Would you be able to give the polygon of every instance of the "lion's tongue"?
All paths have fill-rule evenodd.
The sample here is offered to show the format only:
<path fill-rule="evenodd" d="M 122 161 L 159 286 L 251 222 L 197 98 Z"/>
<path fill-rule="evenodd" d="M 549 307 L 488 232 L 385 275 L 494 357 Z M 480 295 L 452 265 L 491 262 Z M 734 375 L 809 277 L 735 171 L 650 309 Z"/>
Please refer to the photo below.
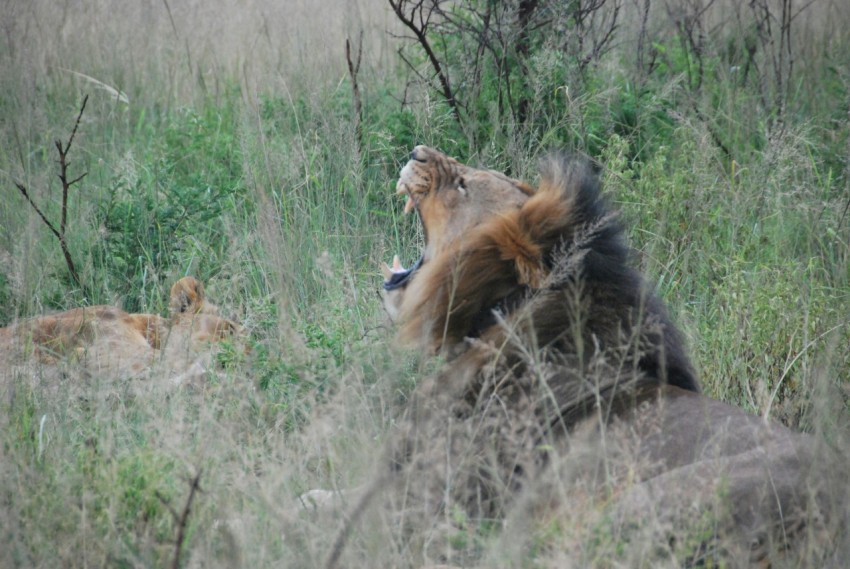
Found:
<path fill-rule="evenodd" d="M 401 265 L 397 254 L 394 258 L 392 267 L 387 266 L 385 262 L 382 267 L 385 278 L 383 285 L 384 289 L 388 291 L 394 290 L 405 286 L 412 276 L 422 266 L 423 260 L 421 257 L 410 269 L 404 269 Z"/>

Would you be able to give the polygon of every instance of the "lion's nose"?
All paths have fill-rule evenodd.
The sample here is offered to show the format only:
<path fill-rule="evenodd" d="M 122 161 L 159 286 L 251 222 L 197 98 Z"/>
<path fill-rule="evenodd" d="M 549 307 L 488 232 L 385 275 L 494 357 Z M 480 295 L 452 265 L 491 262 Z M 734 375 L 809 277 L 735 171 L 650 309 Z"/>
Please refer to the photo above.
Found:
<path fill-rule="evenodd" d="M 426 162 L 425 153 L 422 146 L 417 146 L 411 151 L 410 156 L 410 160 L 420 162 Z"/>

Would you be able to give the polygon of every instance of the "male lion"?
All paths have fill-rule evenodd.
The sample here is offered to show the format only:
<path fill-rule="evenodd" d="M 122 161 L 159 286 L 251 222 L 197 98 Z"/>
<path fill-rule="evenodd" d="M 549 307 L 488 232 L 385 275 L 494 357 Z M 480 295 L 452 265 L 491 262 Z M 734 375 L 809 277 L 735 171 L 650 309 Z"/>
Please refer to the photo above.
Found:
<path fill-rule="evenodd" d="M 442 372 L 416 388 L 402 431 L 389 447 L 390 473 L 381 475 L 356 512 L 391 487 L 401 491 L 405 534 L 422 536 L 417 546 L 423 559 L 457 560 L 434 536 L 447 520 L 512 520 L 510 538 L 521 539 L 518 529 L 529 520 L 555 524 L 580 504 L 603 503 L 594 523 L 605 524 L 617 551 L 643 551 L 634 559 L 705 564 L 706 558 L 733 566 L 792 559 L 801 563 L 815 562 L 826 548 L 812 545 L 830 539 L 845 512 L 832 504 L 836 465 L 814 440 L 702 396 L 682 338 L 648 283 L 628 265 L 629 252 L 616 216 L 608 212 L 595 176 L 583 161 L 555 154 L 542 161 L 541 181 L 537 189 L 499 173 L 467 167 L 433 149 L 418 146 L 400 175 L 396 191 L 407 196 L 405 211 L 417 211 L 425 233 L 425 251 L 412 269 L 384 265 L 387 308 L 406 340 L 447 359 Z M 340 552 L 339 544 L 330 557 L 332 566 Z"/>
<path fill-rule="evenodd" d="M 215 306 L 206 301 L 203 284 L 193 277 L 183 277 L 172 286 L 170 296 L 170 315 L 167 319 L 155 314 L 131 314 L 113 306 L 101 305 L 73 309 L 63 312 L 32 318 L 0 329 L 0 362 L 7 366 L 35 361 L 43 375 L 57 375 L 59 366 L 72 366 L 85 374 L 113 378 L 125 378 L 143 375 L 155 365 L 164 367 L 173 383 L 179 383 L 188 377 L 203 372 L 211 343 L 238 336 L 242 329 L 232 321 L 219 317 Z"/>

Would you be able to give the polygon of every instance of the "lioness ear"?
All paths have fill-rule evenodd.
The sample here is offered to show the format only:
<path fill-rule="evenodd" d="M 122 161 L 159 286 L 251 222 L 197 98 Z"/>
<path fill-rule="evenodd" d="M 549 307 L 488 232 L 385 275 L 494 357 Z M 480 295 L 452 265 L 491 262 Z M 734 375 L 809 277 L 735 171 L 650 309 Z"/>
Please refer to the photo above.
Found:
<path fill-rule="evenodd" d="M 204 303 L 204 288 L 201 282 L 192 277 L 184 277 L 179 280 L 173 285 L 171 290 L 169 307 L 172 314 L 182 313 L 191 311 L 196 313 L 200 311 Z"/>

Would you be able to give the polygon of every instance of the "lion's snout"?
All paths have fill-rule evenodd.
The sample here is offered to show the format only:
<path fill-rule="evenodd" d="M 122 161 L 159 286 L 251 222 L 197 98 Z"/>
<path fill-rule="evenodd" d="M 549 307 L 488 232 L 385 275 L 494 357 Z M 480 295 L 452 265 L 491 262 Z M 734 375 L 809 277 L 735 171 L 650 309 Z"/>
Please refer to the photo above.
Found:
<path fill-rule="evenodd" d="M 427 147 L 421 145 L 414 147 L 410 154 L 410 160 L 421 163 L 425 163 L 428 161 L 427 157 L 428 151 Z"/>

